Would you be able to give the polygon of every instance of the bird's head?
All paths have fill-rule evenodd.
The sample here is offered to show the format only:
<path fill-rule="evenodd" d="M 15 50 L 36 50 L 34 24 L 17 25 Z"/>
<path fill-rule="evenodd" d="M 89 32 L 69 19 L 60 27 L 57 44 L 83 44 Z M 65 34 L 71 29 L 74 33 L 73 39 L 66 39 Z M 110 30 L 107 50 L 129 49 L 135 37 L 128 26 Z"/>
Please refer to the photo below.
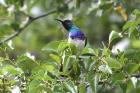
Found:
<path fill-rule="evenodd" d="M 59 19 L 54 19 L 62 23 L 63 27 L 67 30 L 69 31 L 73 25 L 72 21 L 70 20 L 65 20 L 63 21 Z"/>

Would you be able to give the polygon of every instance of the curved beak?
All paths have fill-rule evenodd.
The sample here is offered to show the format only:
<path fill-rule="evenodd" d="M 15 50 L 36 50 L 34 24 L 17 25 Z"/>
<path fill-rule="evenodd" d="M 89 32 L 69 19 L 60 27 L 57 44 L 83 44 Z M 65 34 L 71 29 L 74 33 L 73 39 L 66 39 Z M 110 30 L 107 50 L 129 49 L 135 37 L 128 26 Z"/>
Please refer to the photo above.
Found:
<path fill-rule="evenodd" d="M 53 19 L 58 21 L 62 23 L 63 23 L 63 21 L 59 19 Z"/>

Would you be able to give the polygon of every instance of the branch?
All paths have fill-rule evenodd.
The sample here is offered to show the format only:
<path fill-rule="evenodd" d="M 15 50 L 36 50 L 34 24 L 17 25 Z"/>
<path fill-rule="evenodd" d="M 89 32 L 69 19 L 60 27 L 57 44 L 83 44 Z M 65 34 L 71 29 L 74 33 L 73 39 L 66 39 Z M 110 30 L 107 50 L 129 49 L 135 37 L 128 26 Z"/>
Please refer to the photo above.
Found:
<path fill-rule="evenodd" d="M 33 19 L 32 21 L 36 20 L 49 15 L 57 12 L 57 10 L 52 10 L 54 11 L 51 11 L 47 13 L 34 18 Z"/>
<path fill-rule="evenodd" d="M 20 28 L 13 34 L 1 41 L 0 40 L 0 45 L 1 45 L 6 42 L 16 37 L 17 36 L 26 28 L 34 21 L 47 16 L 57 12 L 57 10 L 53 10 L 45 14 L 35 17 L 30 16 L 28 15 L 29 20 L 28 21 L 24 26 Z"/>

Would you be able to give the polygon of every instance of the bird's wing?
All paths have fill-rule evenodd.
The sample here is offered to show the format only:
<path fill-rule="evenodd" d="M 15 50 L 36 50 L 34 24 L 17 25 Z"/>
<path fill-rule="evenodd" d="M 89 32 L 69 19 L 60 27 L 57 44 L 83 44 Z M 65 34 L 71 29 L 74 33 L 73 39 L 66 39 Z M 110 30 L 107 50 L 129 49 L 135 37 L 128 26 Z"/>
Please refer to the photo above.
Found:
<path fill-rule="evenodd" d="M 85 37 L 85 47 L 87 44 L 87 37 Z"/>

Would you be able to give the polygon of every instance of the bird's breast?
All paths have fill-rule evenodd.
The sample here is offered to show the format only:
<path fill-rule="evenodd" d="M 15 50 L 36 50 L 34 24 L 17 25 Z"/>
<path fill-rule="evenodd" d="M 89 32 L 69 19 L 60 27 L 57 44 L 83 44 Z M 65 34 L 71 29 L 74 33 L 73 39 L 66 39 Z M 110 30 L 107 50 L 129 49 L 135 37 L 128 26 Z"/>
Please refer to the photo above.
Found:
<path fill-rule="evenodd" d="M 69 37 L 68 40 L 68 42 L 74 44 L 78 50 L 82 50 L 85 46 L 85 40 L 83 40 L 79 38 L 73 38 Z"/>

